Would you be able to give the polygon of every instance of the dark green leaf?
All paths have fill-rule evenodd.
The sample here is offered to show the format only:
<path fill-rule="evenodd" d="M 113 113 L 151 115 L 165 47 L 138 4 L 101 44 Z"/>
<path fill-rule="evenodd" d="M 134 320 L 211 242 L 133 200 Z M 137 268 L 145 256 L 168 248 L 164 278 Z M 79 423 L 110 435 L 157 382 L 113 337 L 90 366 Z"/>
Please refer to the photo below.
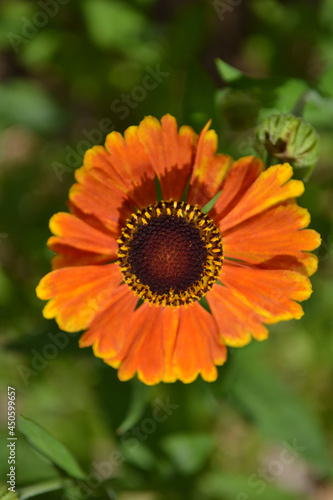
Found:
<path fill-rule="evenodd" d="M 147 403 L 147 395 L 149 392 L 149 388 L 139 381 L 134 380 L 132 388 L 132 398 L 129 407 L 128 412 L 124 420 L 118 428 L 117 431 L 118 434 L 123 434 L 137 423 L 142 416 L 146 407 Z"/>
<path fill-rule="evenodd" d="M 56 465 L 63 470 L 70 476 L 79 479 L 84 479 L 85 475 L 75 459 L 64 445 L 52 436 L 43 428 L 33 421 L 20 415 L 18 422 L 18 430 L 24 435 L 31 445 Z"/>
<path fill-rule="evenodd" d="M 192 474 L 199 470 L 207 460 L 211 454 L 214 448 L 214 439 L 212 435 L 208 434 L 201 434 L 175 434 L 165 437 L 161 442 L 161 447 L 175 464 L 178 470 L 185 474 Z"/>
<path fill-rule="evenodd" d="M 282 383 L 277 376 L 260 358 L 260 345 L 253 344 L 239 351 L 234 352 L 229 389 L 235 402 L 252 421 L 269 437 L 280 442 L 282 446 L 293 450 L 296 457 L 303 456 L 317 467 L 320 472 L 325 474 L 330 470 L 330 466 L 327 447 L 320 425 L 313 412 Z"/>

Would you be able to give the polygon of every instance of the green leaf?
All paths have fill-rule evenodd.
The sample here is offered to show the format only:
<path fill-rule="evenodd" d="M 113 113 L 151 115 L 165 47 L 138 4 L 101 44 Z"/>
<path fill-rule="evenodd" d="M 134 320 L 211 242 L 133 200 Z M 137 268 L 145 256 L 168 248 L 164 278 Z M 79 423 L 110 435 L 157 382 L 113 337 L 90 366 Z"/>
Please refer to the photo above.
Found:
<path fill-rule="evenodd" d="M 46 430 L 30 419 L 20 416 L 18 422 L 18 429 L 26 438 L 30 444 L 46 457 L 53 463 L 63 470 L 70 476 L 74 478 L 81 479 L 85 479 L 85 474 L 80 467 L 77 462 L 64 445 L 49 434 Z"/>
<path fill-rule="evenodd" d="M 3 49 L 7 47 L 13 50 L 10 40 L 10 35 L 19 34 L 22 28 L 22 18 L 31 18 L 34 12 L 34 6 L 32 3 L 21 1 L 15 1 L 11 2 L 0 2 L 0 48 Z"/>
<path fill-rule="evenodd" d="M 295 457 L 302 455 L 314 465 L 323 474 L 330 472 L 330 466 L 327 447 L 321 427 L 313 412 L 284 385 L 275 374 L 261 359 L 262 347 L 258 344 L 253 344 L 241 350 L 233 352 L 233 362 L 228 385 L 232 399 L 257 426 L 264 433 L 270 438 L 279 441 L 285 448 L 294 450 Z"/>
<path fill-rule="evenodd" d="M 86 0 L 82 5 L 87 24 L 92 40 L 99 46 L 104 48 L 112 46 L 119 48 L 126 49 L 140 43 L 142 34 L 145 27 L 145 19 L 141 12 L 128 4 L 118 1 L 109 2 L 108 0 Z"/>
<path fill-rule="evenodd" d="M 62 38 L 61 34 L 54 31 L 48 31 L 39 33 L 39 35 L 31 40 L 28 45 L 23 47 L 22 56 L 24 63 L 28 66 L 32 68 L 36 67 L 36 65 L 40 65 L 49 64 L 49 63 L 56 52 L 60 47 Z"/>
<path fill-rule="evenodd" d="M 224 82 L 229 83 L 239 79 L 243 77 L 243 73 L 239 70 L 230 65 L 224 61 L 220 59 L 216 59 L 216 66 L 219 74 Z"/>
<path fill-rule="evenodd" d="M 279 490 L 274 485 L 270 484 L 261 477 L 259 470 L 255 470 L 247 476 L 232 474 L 223 474 L 221 471 L 208 473 L 201 478 L 198 487 L 199 491 L 203 498 L 211 499 L 240 500 L 254 500 L 259 499 L 280 500 L 305 500 L 305 497 Z"/>
<path fill-rule="evenodd" d="M 10 82 L 0 85 L 0 111 L 1 121 L 5 127 L 15 124 L 22 125 L 42 133 L 57 130 L 64 122 L 63 112 L 54 101 L 39 85 L 27 80 L 17 79 Z"/>
<path fill-rule="evenodd" d="M 207 214 L 213 207 L 216 202 L 221 194 L 222 192 L 222 190 L 221 190 L 202 208 L 203 213 Z"/>
<path fill-rule="evenodd" d="M 156 465 L 156 457 L 150 447 L 143 442 L 142 441 L 138 442 L 138 445 L 136 449 L 132 449 L 129 445 L 129 441 L 125 441 L 120 447 L 121 454 L 127 463 L 131 463 L 144 470 L 152 470 Z"/>
<path fill-rule="evenodd" d="M 214 438 L 209 434 L 192 434 L 175 434 L 165 437 L 161 442 L 161 447 L 163 450 L 171 459 L 175 464 L 178 470 L 185 474 L 191 474 L 201 469 L 201 468 L 210 456 L 214 448 Z"/>
<path fill-rule="evenodd" d="M 185 66 L 186 74 L 184 93 L 182 102 L 183 114 L 194 127 L 196 129 L 200 130 L 211 119 L 215 117 L 215 105 L 214 101 L 215 87 L 213 82 L 210 77 L 196 62 L 191 61 Z"/>
<path fill-rule="evenodd" d="M 118 428 L 117 431 L 118 434 L 123 434 L 132 427 L 139 421 L 143 414 L 147 405 L 147 396 L 150 392 L 150 388 L 146 386 L 142 383 L 134 379 L 133 382 L 132 396 L 128 412 L 124 420 Z"/>
<path fill-rule="evenodd" d="M 244 130 L 253 127 L 268 116 L 278 113 L 290 113 L 294 109 L 294 114 L 298 114 L 296 108 L 303 108 L 305 104 L 302 100 L 309 88 L 305 81 L 298 79 L 289 79 L 272 77 L 270 78 L 258 78 L 249 76 L 232 67 L 223 61 L 217 60 L 216 64 L 220 75 L 228 86 L 216 92 L 216 104 L 219 112 L 232 130 Z"/>
<path fill-rule="evenodd" d="M 259 111 L 259 122 L 272 114 L 281 113 L 292 113 L 298 115 L 302 115 L 303 109 L 305 103 L 301 102 L 303 96 L 305 95 L 309 88 L 307 84 L 303 80 L 297 79 L 288 79 L 275 86 L 275 99 L 272 107 L 267 107 Z"/>
<path fill-rule="evenodd" d="M 308 97 L 304 113 L 304 118 L 316 128 L 321 129 L 326 129 L 330 131 L 333 129 L 333 122 L 332 118 L 333 114 L 333 99 L 329 97 L 323 97 L 317 92 L 313 90 Z"/>
<path fill-rule="evenodd" d="M 237 132 L 247 130 L 255 126 L 258 120 L 258 114 L 260 110 L 260 106 L 264 105 L 261 99 L 262 95 L 261 89 L 257 94 L 246 89 L 225 87 L 215 93 L 215 101 L 218 114 L 220 115 L 226 126 L 232 130 Z"/>
<path fill-rule="evenodd" d="M 179 9 L 169 32 L 169 40 L 174 67 L 181 67 L 187 75 L 187 70 L 186 65 L 189 60 L 193 61 L 197 59 L 195 56 L 201 53 L 202 50 L 205 45 L 205 38 L 208 31 L 207 27 L 208 23 L 203 22 L 206 12 L 204 5 L 199 2 L 188 2 L 186 6 L 184 5 L 182 9 Z M 202 68 L 201 69 L 201 73 L 203 73 Z"/>
<path fill-rule="evenodd" d="M 329 65 L 322 74 L 318 83 L 318 87 L 321 92 L 326 96 L 332 97 L 333 95 L 333 66 Z"/>

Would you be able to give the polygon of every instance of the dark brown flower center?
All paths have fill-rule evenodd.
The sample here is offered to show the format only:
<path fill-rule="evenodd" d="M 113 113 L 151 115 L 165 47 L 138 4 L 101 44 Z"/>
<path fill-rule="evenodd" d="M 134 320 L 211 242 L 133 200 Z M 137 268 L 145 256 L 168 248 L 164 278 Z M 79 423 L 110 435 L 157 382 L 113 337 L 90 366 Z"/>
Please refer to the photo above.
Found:
<path fill-rule="evenodd" d="M 151 220 L 149 224 L 139 227 L 129 246 L 128 261 L 135 275 L 144 285 L 148 285 L 152 292 L 160 295 L 169 293 L 171 289 L 177 293 L 184 292 L 201 278 L 207 256 L 205 244 L 193 222 L 188 222 L 184 219 L 176 216 L 163 215 Z"/>
<path fill-rule="evenodd" d="M 197 208 L 185 203 L 170 201 L 157 203 L 148 207 L 143 211 L 139 211 L 128 220 L 122 232 L 122 237 L 119 241 L 119 262 L 125 281 L 142 299 L 159 305 L 175 307 L 193 302 L 205 295 L 215 282 L 222 265 L 222 245 L 220 233 L 210 218 Z"/>

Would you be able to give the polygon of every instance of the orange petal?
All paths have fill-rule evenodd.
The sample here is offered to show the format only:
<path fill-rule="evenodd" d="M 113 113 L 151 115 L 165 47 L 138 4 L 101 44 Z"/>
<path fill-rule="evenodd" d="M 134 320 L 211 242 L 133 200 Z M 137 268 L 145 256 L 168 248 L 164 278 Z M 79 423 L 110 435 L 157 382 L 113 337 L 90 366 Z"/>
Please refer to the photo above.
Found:
<path fill-rule="evenodd" d="M 265 167 L 264 163 L 259 159 L 252 156 L 247 156 L 238 160 L 232 165 L 225 178 L 222 189 L 222 192 L 209 214 L 216 222 L 227 215 L 240 201 L 246 192 L 263 171 Z"/>
<path fill-rule="evenodd" d="M 314 230 L 305 229 L 311 220 L 308 211 L 300 207 L 295 202 L 287 205 L 279 205 L 245 222 L 232 231 L 223 236 L 223 249 L 225 257 L 242 260 L 254 264 L 262 263 L 273 259 L 277 263 L 275 257 L 280 256 L 284 258 L 288 256 L 294 257 L 296 262 L 290 268 L 300 269 L 303 265 L 308 276 L 316 270 L 316 260 L 315 256 L 310 257 L 305 251 L 311 251 L 318 247 L 321 241 L 320 236 Z M 289 260 L 285 260 L 287 266 Z M 293 264 L 290 258 L 289 263 Z"/>
<path fill-rule="evenodd" d="M 89 216 L 91 215 L 101 221 L 104 226 L 116 236 L 120 235 L 121 229 L 124 225 L 126 220 L 134 212 L 134 208 L 124 193 L 114 186 L 109 183 L 106 174 L 97 169 L 93 169 L 87 170 L 83 167 L 75 172 L 76 177 L 79 181 L 79 184 L 74 184 L 70 190 L 69 197 L 71 202 L 74 206 L 78 207 L 81 212 Z"/>
<path fill-rule="evenodd" d="M 89 252 L 80 251 L 67 246 L 56 245 L 57 250 L 56 251 L 61 253 L 55 255 L 52 259 L 52 270 L 54 270 L 66 267 L 77 267 L 91 265 L 103 264 L 110 263 L 110 256 L 97 254 Z"/>
<path fill-rule="evenodd" d="M 176 119 L 168 114 L 161 118 L 161 123 L 155 118 L 151 116 L 146 116 L 139 126 L 139 138 L 158 177 L 161 187 L 164 200 L 172 199 L 179 201 L 183 194 L 192 170 L 193 161 L 195 149 L 196 136 L 193 130 L 189 127 L 181 127 L 178 134 Z"/>
<path fill-rule="evenodd" d="M 164 367 L 163 382 L 174 382 L 177 380 L 177 376 L 174 370 L 173 357 L 174 352 L 177 339 L 179 323 L 180 311 L 177 309 L 166 307 L 162 309 L 163 313 L 163 345 Z"/>
<path fill-rule="evenodd" d="M 73 267 L 60 269 L 53 271 L 45 276 L 40 282 L 36 290 L 37 296 L 43 300 L 49 300 L 43 311 L 44 317 L 48 319 L 55 318 L 60 328 L 69 332 L 75 332 L 87 328 L 95 317 L 107 307 L 114 290 L 121 283 L 122 277 L 118 265 L 114 264 L 99 266 Z"/>
<path fill-rule="evenodd" d="M 216 132 L 213 130 L 209 130 L 210 123 L 209 121 L 202 131 L 199 137 L 192 175 L 187 199 L 188 203 L 193 205 L 197 204 L 201 208 L 205 206 L 218 192 L 221 189 L 224 178 L 233 161 L 229 155 L 216 154 L 217 145 L 218 141 Z"/>
<path fill-rule="evenodd" d="M 67 205 L 71 214 L 77 217 L 82 220 L 90 226 L 98 230 L 99 231 L 108 235 L 114 236 L 114 233 L 111 231 L 96 217 L 94 215 L 85 213 L 81 210 L 73 203 L 69 200 L 68 202 L 67 200 Z"/>
<path fill-rule="evenodd" d="M 300 305 L 296 301 L 302 301 L 308 299 L 312 292 L 311 283 L 307 277 L 293 271 L 276 269 L 270 269 L 252 268 L 245 265 L 238 264 L 225 261 L 219 280 L 233 292 L 236 297 L 253 309 L 253 311 L 264 318 L 265 323 L 274 323 L 283 320 L 288 320 L 293 318 L 298 319 L 303 315 L 303 311 Z"/>
<path fill-rule="evenodd" d="M 304 186 L 302 182 L 297 180 L 289 180 L 293 174 L 292 167 L 288 164 L 283 164 L 270 167 L 259 176 L 248 189 L 242 198 L 228 214 L 219 221 L 218 226 L 222 233 L 252 217 L 277 204 L 301 195 L 304 191 Z"/>
<path fill-rule="evenodd" d="M 313 254 L 304 251 L 301 257 L 297 258 L 293 256 L 283 255 L 279 255 L 271 258 L 261 263 L 257 264 L 258 269 L 284 270 L 288 270 L 297 272 L 306 276 L 310 276 L 317 270 L 318 264 L 318 258 Z"/>
<path fill-rule="evenodd" d="M 187 309 L 182 307 L 178 310 L 163 307 L 153 308 L 146 304 L 142 304 L 135 312 L 127 326 L 127 332 L 126 337 L 119 352 L 112 357 L 105 359 L 106 363 L 119 369 L 118 375 L 121 381 L 131 379 L 137 371 L 140 380 L 149 385 L 155 384 L 161 381 L 168 382 L 173 382 L 178 379 L 186 383 L 193 381 L 200 372 L 205 381 L 214 381 L 218 375 L 215 365 L 222 365 L 226 358 L 226 347 L 220 343 L 215 322 L 210 314 L 197 303 Z"/>
<path fill-rule="evenodd" d="M 144 304 L 137 310 L 132 318 L 131 323 L 127 322 L 127 338 L 118 354 L 106 360 L 107 363 L 117 368 L 121 365 L 118 376 L 122 380 L 127 380 L 134 376 L 135 372 L 138 372 L 138 378 L 145 383 L 149 385 L 155 384 L 163 380 L 165 382 L 174 382 L 177 378 L 174 372 L 172 358 L 178 330 L 179 318 L 179 311 L 168 308 L 151 308 L 148 304 Z"/>
<path fill-rule="evenodd" d="M 93 345 L 94 349 L 94 353 L 97 357 L 106 358 L 115 356 L 119 352 L 122 347 L 127 334 L 128 324 L 131 320 L 136 305 L 138 301 L 138 297 L 134 295 L 127 285 L 121 285 L 115 289 L 110 299 L 109 306 L 102 313 L 97 316 L 88 329 L 83 335 L 80 340 L 80 347 L 85 347 Z"/>
<path fill-rule="evenodd" d="M 155 173 L 143 148 L 138 138 L 138 127 L 132 126 L 125 131 L 125 139 L 119 132 L 112 132 L 107 136 L 105 144 L 106 149 L 101 146 L 95 146 L 86 152 L 84 159 L 84 172 L 91 170 L 99 171 L 100 175 L 104 177 L 109 186 L 117 188 L 126 194 L 138 208 L 142 208 L 156 201 L 155 186 Z"/>
<path fill-rule="evenodd" d="M 48 244 L 49 248 L 55 251 L 61 251 L 65 253 L 64 247 L 68 247 L 98 254 L 105 256 L 109 256 L 109 260 L 116 259 L 118 246 L 115 238 L 99 231 L 73 215 L 68 213 L 57 213 L 51 218 L 49 223 L 51 232 L 55 235 L 48 239 Z"/>
<path fill-rule="evenodd" d="M 206 296 L 211 310 L 218 326 L 220 335 L 228 346 L 239 347 L 248 344 L 251 340 L 251 335 L 258 340 L 262 340 L 266 339 L 268 335 L 268 331 L 262 323 L 263 317 L 256 313 L 251 307 L 235 296 L 229 288 L 216 284 Z"/>
<path fill-rule="evenodd" d="M 222 365 L 226 359 L 226 347 L 221 344 L 216 323 L 213 317 L 199 303 L 195 303 L 186 309 L 183 307 L 180 308 L 180 320 L 178 330 L 177 340 L 175 346 L 173 357 L 174 372 L 178 379 L 185 383 L 189 383 L 196 379 L 200 372 L 203 379 L 210 382 L 216 380 L 217 376 L 217 370 L 215 365 Z"/>
<path fill-rule="evenodd" d="M 118 372 L 119 379 L 124 381 L 132 378 L 138 371 L 138 378 L 148 385 L 153 385 L 161 381 L 163 377 L 164 369 L 163 336 L 163 324 L 162 320 L 163 314 L 163 308 L 158 308 L 152 307 L 147 304 L 142 304 L 136 311 L 127 327 L 127 336 L 122 349 L 116 356 L 105 361 L 113 366 L 121 365 Z"/>
<path fill-rule="evenodd" d="M 107 136 L 105 145 L 108 151 L 112 168 L 115 173 L 114 177 L 116 178 L 117 186 L 125 192 L 131 199 L 136 207 L 140 208 L 144 208 L 156 201 L 155 182 L 155 172 L 143 147 L 139 140 L 138 127 L 132 126 L 125 131 L 125 139 L 117 132 L 113 132 Z"/>

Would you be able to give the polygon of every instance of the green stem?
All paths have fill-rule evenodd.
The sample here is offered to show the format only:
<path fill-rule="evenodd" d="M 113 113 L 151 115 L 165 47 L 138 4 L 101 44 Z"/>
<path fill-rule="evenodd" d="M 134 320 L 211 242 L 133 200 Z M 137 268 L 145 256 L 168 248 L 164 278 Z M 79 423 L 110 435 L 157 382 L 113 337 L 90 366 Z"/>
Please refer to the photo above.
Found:
<path fill-rule="evenodd" d="M 19 489 L 19 500 L 25 500 L 46 492 L 59 490 L 67 486 L 71 486 L 73 483 L 73 481 L 68 479 L 65 480 L 61 479 L 57 479 L 55 480 L 49 481 L 29 486 Z"/>
<path fill-rule="evenodd" d="M 309 90 L 304 91 L 302 95 L 300 97 L 291 111 L 291 114 L 298 117 L 302 118 L 304 113 L 304 110 L 308 100 L 309 96 L 311 96 L 312 92 L 313 92 L 312 89 L 307 89 Z"/>

